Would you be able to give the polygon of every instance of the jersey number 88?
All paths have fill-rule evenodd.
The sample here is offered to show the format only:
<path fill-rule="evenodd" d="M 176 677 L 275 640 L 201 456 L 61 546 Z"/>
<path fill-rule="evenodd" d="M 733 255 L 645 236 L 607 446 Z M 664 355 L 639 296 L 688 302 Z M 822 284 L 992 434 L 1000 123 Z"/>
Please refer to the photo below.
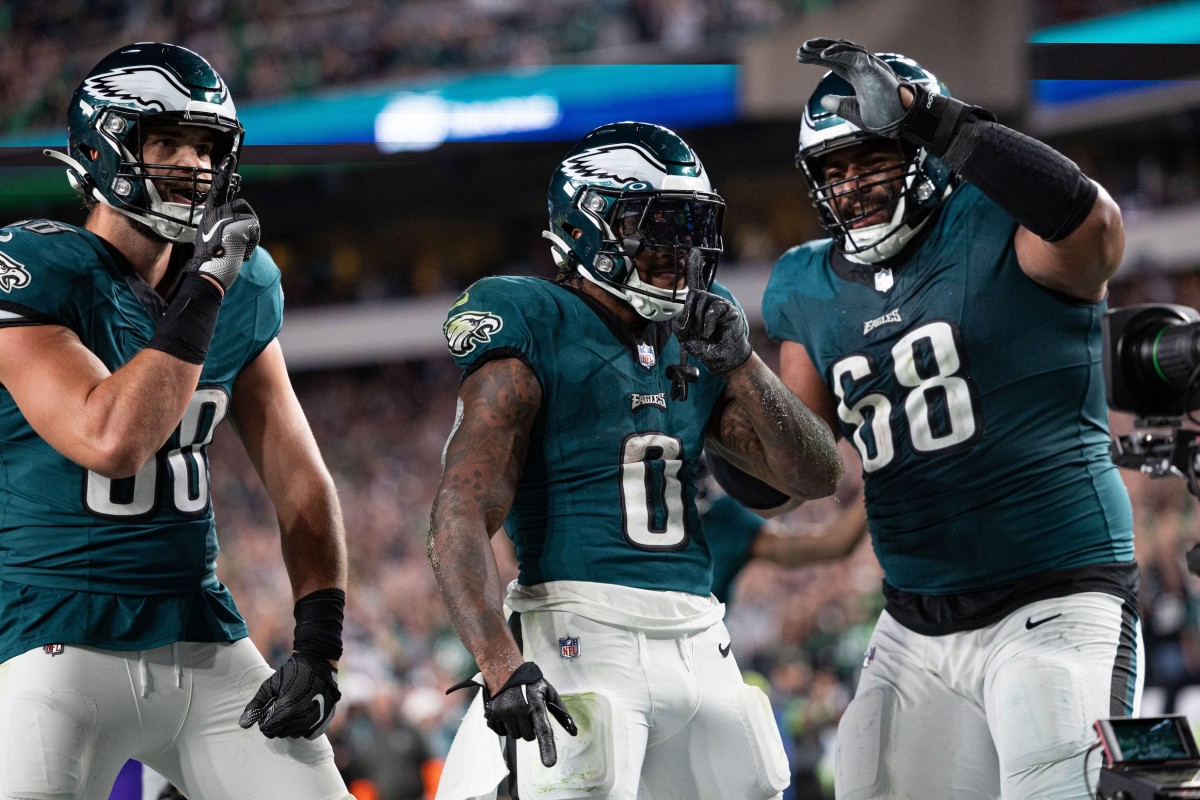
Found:
<path fill-rule="evenodd" d="M 178 514 L 197 517 L 207 510 L 209 503 L 209 480 L 207 448 L 218 425 L 228 413 L 229 395 L 221 388 L 199 388 L 193 396 L 177 430 L 179 444 L 175 447 L 165 446 L 131 478 L 113 480 L 88 471 L 84 499 L 87 510 L 97 517 L 127 519 L 151 515 L 158 507 L 161 480 L 169 475 L 172 490 L 167 501 Z"/>

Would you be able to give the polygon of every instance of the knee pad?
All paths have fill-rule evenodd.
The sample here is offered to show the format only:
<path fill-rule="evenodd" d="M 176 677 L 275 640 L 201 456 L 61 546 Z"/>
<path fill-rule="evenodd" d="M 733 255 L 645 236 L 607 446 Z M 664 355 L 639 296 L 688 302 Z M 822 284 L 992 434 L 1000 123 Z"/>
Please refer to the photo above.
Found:
<path fill-rule="evenodd" d="M 754 756 L 754 781 L 750 789 L 754 793 L 752 797 L 773 798 L 787 788 L 791 779 L 791 770 L 778 727 L 768 698 L 757 686 L 743 685 L 738 694 L 739 712 L 747 729 L 751 733 Z"/>
<path fill-rule="evenodd" d="M 884 739 L 891 727 L 896 704 L 895 691 L 889 686 L 877 686 L 855 696 L 844 713 L 837 731 L 835 763 L 836 781 L 836 796 L 841 800 L 864 800 L 888 797 L 889 782 L 882 756 L 885 750 Z"/>
<path fill-rule="evenodd" d="M 996 707 L 988 710 L 1003 775 L 1012 776 L 1084 753 L 1095 737 L 1090 722 L 1106 714 L 1103 708 L 1094 709 L 1089 713 L 1083 688 L 1084 678 L 1068 665 L 1046 658 L 1032 657 L 1013 662 L 997 673 L 990 695 Z"/>
<path fill-rule="evenodd" d="M 0 772 L 0 793 L 32 800 L 52 800 L 75 797 L 87 784 L 93 745 L 95 740 L 98 711 L 95 701 L 82 693 L 58 690 L 41 693 L 23 693 L 13 697 L 5 728 L 0 731 L 5 740 L 6 762 Z"/>
<path fill-rule="evenodd" d="M 541 762 L 536 742 L 517 741 L 517 777 L 520 797 L 524 800 L 572 800 L 578 798 L 605 797 L 612 790 L 615 774 L 613 737 L 622 731 L 619 709 L 601 692 L 564 693 L 560 694 L 578 729 L 575 738 L 565 734 L 555 721 L 549 722 L 554 733 L 558 760 L 554 767 L 547 768 Z"/>

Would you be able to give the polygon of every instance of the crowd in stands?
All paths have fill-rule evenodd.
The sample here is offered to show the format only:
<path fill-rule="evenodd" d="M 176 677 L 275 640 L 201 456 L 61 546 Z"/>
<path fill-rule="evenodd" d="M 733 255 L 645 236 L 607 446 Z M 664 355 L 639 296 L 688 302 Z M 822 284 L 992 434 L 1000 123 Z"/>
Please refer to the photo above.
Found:
<path fill-rule="evenodd" d="M 130 41 L 169 41 L 203 53 L 229 83 L 239 103 L 377 81 L 409 79 L 450 72 L 561 62 L 608 53 L 617 61 L 685 60 L 728 61 L 738 35 L 775 26 L 783 19 L 832 4 L 838 0 L 452 0 L 215 0 L 181 4 L 166 0 L 62 0 L 51 3 L 15 0 L 0 7 L 0 134 L 57 124 L 79 77 L 109 51 Z M 63 29 L 74 32 L 69 41 L 62 36 Z"/>
<path fill-rule="evenodd" d="M 58 0 L 52 3 L 12 0 L 0 8 L 0 134 L 56 125 L 79 76 L 114 48 L 130 41 L 169 41 L 203 53 L 229 83 L 239 102 L 305 94 L 320 89 L 381 81 L 419 78 L 442 73 L 583 60 L 620 61 L 688 60 L 718 62 L 732 58 L 739 37 L 847 0 L 472 0 L 214 0 L 181 4 L 168 0 Z M 1033 4 L 1038 27 L 1160 3 L 1165 0 L 1059 0 Z"/>
<path fill-rule="evenodd" d="M 217 0 L 183 4 L 157 0 L 13 0 L 0 7 L 0 134 L 61 124 L 65 104 L 79 77 L 115 46 L 136 38 L 173 41 L 206 54 L 242 102 L 326 88 L 468 70 L 581 59 L 583 54 L 650 45 L 665 58 L 683 60 L 704 40 L 706 59 L 721 59 L 723 37 L 768 28 L 791 16 L 847 0 Z M 340 766 L 360 800 L 420 800 L 428 794 L 468 698 L 443 691 L 475 670 L 444 614 L 425 556 L 425 537 L 442 447 L 454 417 L 458 372 L 448 358 L 355 370 L 296 374 L 294 382 L 342 496 L 351 561 L 345 654 L 340 678 L 344 697 L 331 733 Z M 870 626 L 880 606 L 880 571 L 868 544 L 843 561 L 793 570 L 753 564 L 741 575 L 729 619 L 740 664 L 771 696 L 796 775 L 788 800 L 829 796 L 832 734 L 852 691 Z M 1157 480 L 1129 471 L 1123 473 L 1134 501 L 1148 680 L 1163 710 L 1185 706 L 1189 690 L 1200 686 L 1200 582 L 1184 569 L 1183 553 L 1198 539 L 1200 504 L 1177 479 Z M 255 641 L 274 666 L 285 660 L 292 639 L 291 588 L 281 563 L 276 520 L 248 460 L 225 429 L 209 451 L 221 542 L 220 578 L 234 589 Z M 1200 201 L 1200 112 L 1185 112 L 1157 127 L 1084 144 L 1057 143 L 1112 191 L 1130 219 L 1153 208 Z M 452 274 L 436 263 L 405 264 L 405 281 L 384 281 L 378 264 L 394 270 L 399 249 L 372 251 L 371 237 L 333 230 L 323 250 L 300 239 L 274 242 L 265 241 L 284 268 L 288 307 L 457 289 L 478 275 Z M 1153 282 L 1115 281 L 1110 305 L 1153 300 L 1200 308 L 1199 264 Z M 802 530 L 817 531 L 858 488 L 857 460 L 847 449 L 848 477 L 837 498 L 806 505 L 788 518 Z M 535 271 L 530 263 L 548 263 L 531 213 L 528 250 L 512 246 L 497 271 Z M 1096 13 L 1096 2 L 1060 0 L 1036 5 L 1042 26 Z M 496 540 L 506 581 L 516 573 L 503 539 Z M 778 254 L 797 241 L 778 237 L 755 249 Z M 1145 0 L 1106 0 L 1107 14 L 1146 4 Z M 67 22 L 75 35 L 67 42 L 57 33 Z M 1129 138 L 1139 140 L 1138 156 L 1129 158 Z M 1116 417 L 1114 432 L 1127 432 L 1128 420 Z M 767 217 L 739 207 L 742 218 Z"/>

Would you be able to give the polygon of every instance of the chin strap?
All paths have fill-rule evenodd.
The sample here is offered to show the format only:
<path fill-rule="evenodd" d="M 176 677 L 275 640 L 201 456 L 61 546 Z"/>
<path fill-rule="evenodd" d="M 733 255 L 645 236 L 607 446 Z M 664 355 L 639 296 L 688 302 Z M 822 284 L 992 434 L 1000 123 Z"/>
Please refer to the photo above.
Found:
<path fill-rule="evenodd" d="M 552 257 L 558 267 L 565 267 L 569 261 L 570 247 L 560 236 L 550 230 L 542 231 L 541 237 L 551 242 Z"/>

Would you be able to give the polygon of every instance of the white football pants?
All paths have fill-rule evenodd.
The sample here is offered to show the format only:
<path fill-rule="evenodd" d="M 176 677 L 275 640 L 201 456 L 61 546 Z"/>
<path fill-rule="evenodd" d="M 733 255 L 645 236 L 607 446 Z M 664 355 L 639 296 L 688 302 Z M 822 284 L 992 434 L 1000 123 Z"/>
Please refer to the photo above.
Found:
<path fill-rule="evenodd" d="M 562 611 L 535 611 L 520 615 L 525 658 L 538 664 L 546 678 L 563 697 L 579 729 L 578 737 L 569 737 L 553 720 L 559 762 L 549 770 L 541 764 L 536 743 L 517 742 L 517 777 L 521 800 L 567 800 L 572 797 L 611 800 L 765 800 L 776 797 L 789 783 L 789 766 L 768 700 L 758 688 L 745 684 L 730 648 L 730 637 L 723 622 L 696 634 L 657 638 Z"/>
<path fill-rule="evenodd" d="M 245 731 L 236 724 L 245 706 L 272 671 L 249 638 L 230 643 L 178 643 L 144 651 L 119 652 L 68 644 L 55 656 L 38 647 L 0 665 L 0 798 L 7 800 L 105 800 L 124 761 L 133 757 L 165 776 L 191 800 L 227 800 L 232 797 L 265 800 L 350 800 L 327 739 L 268 739 L 255 727 Z"/>
<path fill-rule="evenodd" d="M 1143 648 L 1137 615 L 1115 596 L 1092 592 L 1032 602 L 986 628 L 939 636 L 920 635 L 900 625 L 885 610 L 872 636 L 856 694 L 839 725 L 835 765 L 838 800 L 917 798 L 924 800 L 1085 800 L 1092 797 L 1102 758 L 1093 753 L 1084 779 L 1085 756 L 1096 738 L 1092 725 L 1098 718 L 1135 714 L 1141 699 Z"/>

